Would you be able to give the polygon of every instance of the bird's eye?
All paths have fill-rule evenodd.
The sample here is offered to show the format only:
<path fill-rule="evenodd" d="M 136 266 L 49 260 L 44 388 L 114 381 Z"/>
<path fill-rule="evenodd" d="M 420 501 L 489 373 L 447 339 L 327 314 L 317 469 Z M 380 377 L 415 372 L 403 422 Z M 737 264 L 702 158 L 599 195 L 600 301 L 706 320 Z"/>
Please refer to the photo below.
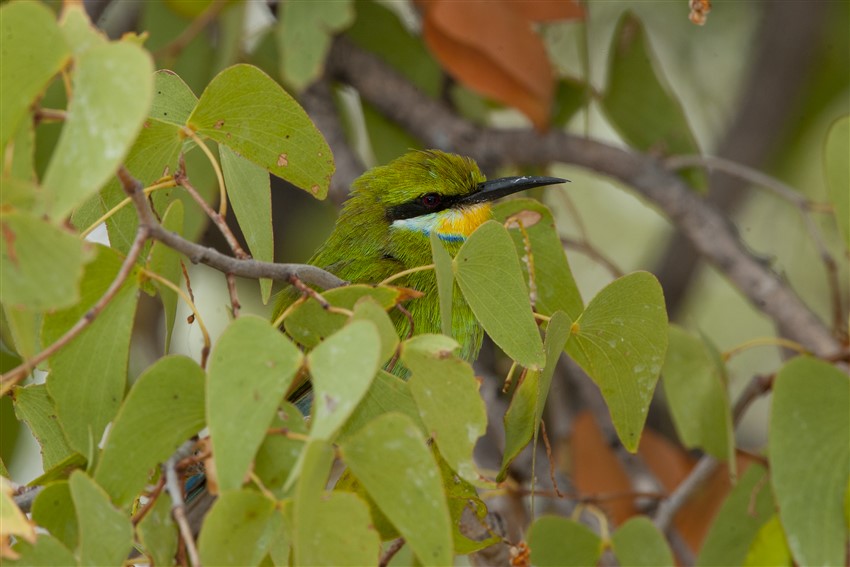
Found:
<path fill-rule="evenodd" d="M 441 202 L 441 198 L 439 194 L 435 193 L 429 193 L 421 196 L 421 201 L 424 206 L 429 209 L 434 209 L 438 207 Z"/>

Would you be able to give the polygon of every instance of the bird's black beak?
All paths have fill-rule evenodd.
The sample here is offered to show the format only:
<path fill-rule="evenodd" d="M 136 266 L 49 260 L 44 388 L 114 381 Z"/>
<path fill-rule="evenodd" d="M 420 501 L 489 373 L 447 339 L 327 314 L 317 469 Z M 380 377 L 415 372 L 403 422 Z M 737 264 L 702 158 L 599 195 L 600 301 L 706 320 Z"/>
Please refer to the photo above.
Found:
<path fill-rule="evenodd" d="M 479 184 L 476 191 L 458 200 L 453 206 L 461 206 L 493 201 L 502 197 L 524 190 L 536 187 L 563 183 L 570 181 L 565 179 L 552 177 L 538 176 L 521 176 L 519 177 L 509 177 L 485 181 Z"/>

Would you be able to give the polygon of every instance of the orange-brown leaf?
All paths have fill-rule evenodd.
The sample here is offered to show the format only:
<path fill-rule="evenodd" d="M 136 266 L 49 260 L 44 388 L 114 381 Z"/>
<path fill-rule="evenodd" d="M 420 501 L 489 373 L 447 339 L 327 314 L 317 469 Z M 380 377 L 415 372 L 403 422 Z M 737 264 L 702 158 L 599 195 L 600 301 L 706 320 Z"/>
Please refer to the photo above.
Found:
<path fill-rule="evenodd" d="M 423 34 L 427 45 L 445 69 L 460 82 L 471 89 L 524 112 L 538 129 L 544 129 L 549 121 L 554 88 L 554 75 L 542 40 L 534 33 L 529 19 L 516 2 L 505 0 L 487 2 L 479 1 L 456 2 L 441 0 L 422 3 L 424 20 Z"/>

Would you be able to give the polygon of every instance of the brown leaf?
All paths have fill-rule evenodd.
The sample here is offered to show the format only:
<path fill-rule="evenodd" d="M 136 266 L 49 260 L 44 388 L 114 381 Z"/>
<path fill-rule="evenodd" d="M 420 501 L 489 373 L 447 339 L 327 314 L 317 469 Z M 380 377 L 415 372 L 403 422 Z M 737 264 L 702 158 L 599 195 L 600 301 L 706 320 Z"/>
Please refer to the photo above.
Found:
<path fill-rule="evenodd" d="M 585 496 L 628 493 L 633 491 L 628 478 L 614 452 L 606 442 L 592 415 L 585 410 L 575 419 L 571 444 L 574 483 L 579 493 Z M 698 551 L 718 510 L 731 489 L 727 468 L 721 464 L 707 482 L 696 490 L 675 516 L 674 523 L 679 532 L 692 550 Z M 686 451 L 650 429 L 644 429 L 639 447 L 638 454 L 669 494 L 687 477 L 696 462 Z M 597 505 L 607 513 L 614 526 L 620 525 L 631 517 L 639 513 L 632 498 L 603 499 Z M 739 475 L 755 460 L 744 454 L 739 454 L 737 460 Z"/>
<path fill-rule="evenodd" d="M 569 13 L 552 6 L 544 9 L 543 4 L 557 4 L 550 2 L 519 2 L 515 0 L 480 1 L 476 0 L 457 2 L 445 0 L 419 2 L 423 10 L 423 33 L 426 44 L 445 69 L 464 85 L 477 92 L 524 112 L 538 129 L 545 129 L 549 124 L 554 88 L 554 75 L 542 40 L 532 29 L 531 19 L 554 19 L 560 13 Z"/>

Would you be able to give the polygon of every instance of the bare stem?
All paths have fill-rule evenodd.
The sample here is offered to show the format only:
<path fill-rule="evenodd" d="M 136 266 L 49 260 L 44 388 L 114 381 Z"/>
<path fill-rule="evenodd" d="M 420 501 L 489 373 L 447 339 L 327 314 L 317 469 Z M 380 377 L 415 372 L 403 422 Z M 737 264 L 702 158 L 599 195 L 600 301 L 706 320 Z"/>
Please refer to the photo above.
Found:
<path fill-rule="evenodd" d="M 174 179 L 177 184 L 185 189 L 213 222 L 219 230 L 227 242 L 236 257 L 240 259 L 245 259 L 250 257 L 242 248 L 235 236 L 226 223 L 223 212 L 216 212 L 210 206 L 200 195 L 190 182 L 185 169 L 184 155 L 180 155 L 179 169 L 174 173 Z M 222 199 L 226 200 L 226 196 L 222 196 Z"/>
<path fill-rule="evenodd" d="M 403 546 L 405 542 L 404 538 L 400 537 L 391 542 L 384 553 L 382 555 L 379 562 L 379 567 L 387 567 L 387 566 L 393 558 Z"/>

